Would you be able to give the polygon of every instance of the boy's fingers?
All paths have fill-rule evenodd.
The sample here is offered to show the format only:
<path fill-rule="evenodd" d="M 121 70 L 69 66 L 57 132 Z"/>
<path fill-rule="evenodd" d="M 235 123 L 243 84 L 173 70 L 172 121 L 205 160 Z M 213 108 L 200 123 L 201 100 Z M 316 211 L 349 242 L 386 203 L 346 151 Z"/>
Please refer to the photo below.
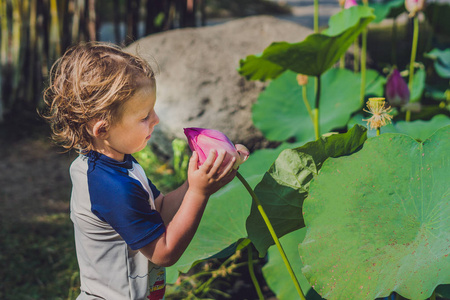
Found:
<path fill-rule="evenodd" d="M 207 158 L 204 162 L 202 166 L 200 167 L 207 173 L 209 173 L 210 169 L 211 169 L 216 156 L 217 151 L 212 149 L 212 151 L 211 149 Z"/>
<path fill-rule="evenodd" d="M 222 170 L 221 174 L 222 175 L 218 178 L 221 179 L 228 175 L 232 169 L 236 161 L 236 159 L 237 158 L 233 157 L 232 158 L 225 168 L 225 169 Z"/>
<path fill-rule="evenodd" d="M 190 172 L 194 171 L 198 169 L 198 153 L 195 151 L 194 151 L 190 159 L 190 160 L 188 168 Z"/>
<path fill-rule="evenodd" d="M 212 167 L 209 172 L 212 174 L 216 174 L 221 166 L 224 160 L 226 155 L 226 151 L 222 150 L 218 152 L 217 158 L 216 158 Z"/>

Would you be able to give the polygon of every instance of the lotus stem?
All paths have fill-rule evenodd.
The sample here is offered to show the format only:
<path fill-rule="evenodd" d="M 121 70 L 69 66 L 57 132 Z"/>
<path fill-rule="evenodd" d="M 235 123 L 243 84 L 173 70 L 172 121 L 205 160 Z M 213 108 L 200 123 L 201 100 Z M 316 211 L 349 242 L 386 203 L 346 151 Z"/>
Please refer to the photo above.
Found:
<path fill-rule="evenodd" d="M 310 117 L 312 122 L 314 123 L 314 116 L 311 107 L 307 98 L 307 90 L 306 85 L 303 85 L 302 88 L 302 95 L 303 101 Z"/>
<path fill-rule="evenodd" d="M 360 62 L 361 76 L 360 99 L 360 105 L 364 107 L 364 102 L 366 79 L 366 75 L 367 53 L 367 37 L 368 31 L 367 27 L 363 29 L 361 36 L 362 39 L 361 44 L 362 42 L 361 49 L 361 55 L 360 59 L 361 63 Z M 368 2 L 367 0 L 363 0 L 363 2 L 364 6 L 368 7 Z"/>
<path fill-rule="evenodd" d="M 366 65 L 367 55 L 366 57 L 367 49 L 367 28 L 365 28 L 362 33 L 362 37 L 361 58 L 361 64 L 360 69 L 361 67 L 361 77 L 360 98 L 360 105 L 363 106 L 364 104 L 365 89 L 366 81 Z"/>
<path fill-rule="evenodd" d="M 314 119 L 313 123 L 314 125 L 315 137 L 317 141 L 320 137 L 319 112 L 319 108 L 321 89 L 321 82 L 320 75 L 316 77 L 316 91 L 315 106 L 313 111 L 314 115 Z"/>
<path fill-rule="evenodd" d="M 260 300 L 264 300 L 264 296 L 263 294 L 260 286 L 254 272 L 253 259 L 253 250 L 251 245 L 250 245 L 247 247 L 248 251 L 248 265 L 250 276 L 255 288 L 258 295 L 258 297 Z"/>
<path fill-rule="evenodd" d="M 358 40 L 359 36 L 355 39 L 354 44 L 354 71 L 356 74 L 359 70 L 360 59 L 359 52 L 359 47 Z"/>
<path fill-rule="evenodd" d="M 319 2 L 318 0 L 314 0 L 314 33 L 319 33 Z"/>
<path fill-rule="evenodd" d="M 413 39 L 412 43 L 411 56 L 409 70 L 409 80 L 408 85 L 410 92 L 411 96 L 413 91 L 414 67 L 417 52 L 417 48 L 419 32 L 419 20 L 417 14 L 413 17 Z M 411 118 L 411 112 L 412 111 L 408 110 L 406 112 L 405 121 L 409 122 Z"/>
<path fill-rule="evenodd" d="M 289 273 L 299 295 L 302 300 L 306 300 L 296 276 L 288 259 L 276 234 L 271 223 L 260 202 L 253 190 L 243 176 L 237 171 L 237 176 L 238 178 L 247 190 L 255 202 L 260 213 L 274 241 Z"/>

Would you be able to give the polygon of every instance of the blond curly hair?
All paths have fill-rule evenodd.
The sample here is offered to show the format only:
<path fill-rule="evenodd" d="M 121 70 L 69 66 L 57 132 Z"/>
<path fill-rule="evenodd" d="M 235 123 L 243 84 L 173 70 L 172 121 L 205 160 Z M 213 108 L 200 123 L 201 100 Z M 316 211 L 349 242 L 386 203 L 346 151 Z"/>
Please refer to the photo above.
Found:
<path fill-rule="evenodd" d="M 52 129 L 52 136 L 55 141 L 67 150 L 76 149 L 82 153 L 93 149 L 93 143 L 92 136 L 89 132 L 89 121 L 97 119 L 105 121 L 108 128 L 120 119 L 123 106 L 134 94 L 137 89 L 150 79 L 151 84 L 155 84 L 155 75 L 149 63 L 140 57 L 125 52 L 119 47 L 113 44 L 93 42 L 79 44 L 68 49 L 62 57 L 55 62 L 50 71 L 49 86 L 44 92 L 44 101 L 47 107 L 41 115 L 49 122 Z"/>

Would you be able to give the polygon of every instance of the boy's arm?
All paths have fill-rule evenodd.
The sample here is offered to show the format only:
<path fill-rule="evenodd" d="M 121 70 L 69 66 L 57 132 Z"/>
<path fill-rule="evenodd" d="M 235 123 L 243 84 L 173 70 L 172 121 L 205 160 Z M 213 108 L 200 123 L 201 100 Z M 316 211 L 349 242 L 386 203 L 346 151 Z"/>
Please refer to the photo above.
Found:
<path fill-rule="evenodd" d="M 166 195 L 161 194 L 155 199 L 155 203 L 156 209 L 160 214 L 163 220 L 166 225 L 170 222 L 178 210 L 188 189 L 188 181 L 185 181 L 180 187 Z"/>
<path fill-rule="evenodd" d="M 186 249 L 193 237 L 197 229 L 199 224 L 208 200 L 210 196 L 233 179 L 236 174 L 236 170 L 231 171 L 235 161 L 235 158 L 222 170 L 220 170 L 226 154 L 225 152 L 220 152 L 216 158 L 215 152 L 211 152 L 202 166 L 198 167 L 198 155 L 195 151 L 190 160 L 188 172 L 188 184 L 183 186 L 187 189 L 182 200 L 178 200 L 179 207 L 168 224 L 166 224 L 166 231 L 154 241 L 139 250 L 151 261 L 155 264 L 161 266 L 170 266 L 176 263 Z M 161 210 L 165 212 L 164 205 L 167 205 L 169 199 L 164 199 Z M 177 192 L 182 192 L 182 190 L 177 191 L 171 196 L 176 196 Z M 172 211 L 172 207 L 168 207 L 167 212 Z"/>

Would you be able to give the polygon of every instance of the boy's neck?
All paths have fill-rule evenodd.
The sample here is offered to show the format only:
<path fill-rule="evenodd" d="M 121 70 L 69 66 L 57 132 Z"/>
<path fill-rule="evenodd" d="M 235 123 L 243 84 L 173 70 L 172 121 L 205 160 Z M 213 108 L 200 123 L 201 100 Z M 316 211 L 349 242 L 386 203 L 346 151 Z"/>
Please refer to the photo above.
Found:
<path fill-rule="evenodd" d="M 125 160 L 125 154 L 123 153 L 121 153 L 109 147 L 103 143 L 97 143 L 99 142 L 95 143 L 94 142 L 94 146 L 92 150 L 93 150 L 108 157 L 117 161 L 122 162 Z"/>

